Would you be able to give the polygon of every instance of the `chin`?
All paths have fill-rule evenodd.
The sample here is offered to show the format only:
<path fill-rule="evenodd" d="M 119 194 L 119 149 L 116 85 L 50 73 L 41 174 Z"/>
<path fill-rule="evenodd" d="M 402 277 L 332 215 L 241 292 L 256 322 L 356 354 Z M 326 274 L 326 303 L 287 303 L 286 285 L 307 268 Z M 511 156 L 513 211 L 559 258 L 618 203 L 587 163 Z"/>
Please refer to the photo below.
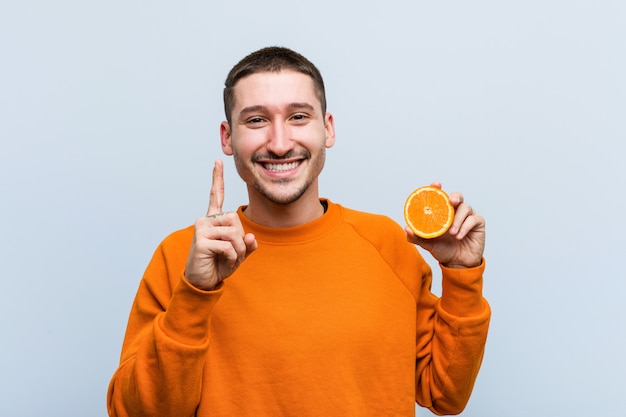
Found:
<path fill-rule="evenodd" d="M 306 184 L 305 186 L 298 188 L 294 190 L 284 190 L 281 192 L 275 192 L 260 184 L 256 184 L 255 189 L 266 199 L 275 204 L 282 205 L 287 205 L 295 202 L 299 200 L 306 192 L 311 184 Z"/>

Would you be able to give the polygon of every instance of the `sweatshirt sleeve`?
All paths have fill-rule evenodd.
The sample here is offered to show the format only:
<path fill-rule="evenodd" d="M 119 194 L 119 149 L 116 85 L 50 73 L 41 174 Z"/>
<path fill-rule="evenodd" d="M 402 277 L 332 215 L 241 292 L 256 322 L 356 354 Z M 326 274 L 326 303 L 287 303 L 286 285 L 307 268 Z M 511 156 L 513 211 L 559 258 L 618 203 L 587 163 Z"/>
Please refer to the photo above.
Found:
<path fill-rule="evenodd" d="M 204 363 L 210 341 L 208 329 L 211 313 L 223 290 L 201 291 L 190 285 L 183 276 L 186 259 L 186 246 L 170 239 L 163 242 L 156 251 L 140 283 L 130 314 L 121 354 L 120 364 L 109 385 L 108 394 L 108 412 L 111 417 L 168 416 L 193 416 L 200 401 Z"/>
<path fill-rule="evenodd" d="M 484 259 L 480 266 L 467 269 L 450 269 L 442 266 L 442 297 L 437 299 L 430 291 L 432 277 L 429 269 L 424 273 L 418 303 L 418 328 L 416 374 L 416 399 L 419 404 L 430 409 L 434 414 L 457 414 L 463 411 L 469 400 L 483 357 L 491 312 L 488 304 L 482 295 L 482 280 L 485 264 Z"/>
<path fill-rule="evenodd" d="M 406 231 L 390 219 L 380 217 L 359 227 L 360 232 L 375 244 L 379 252 L 415 299 L 416 322 L 415 400 L 420 406 L 428 408 L 435 414 L 459 414 L 468 403 L 482 361 L 491 313 L 489 305 L 482 295 L 483 276 L 485 261 L 475 268 L 461 269 L 446 268 L 442 264 L 442 295 L 438 298 L 432 291 L 432 271 L 415 246 L 406 240 Z"/>

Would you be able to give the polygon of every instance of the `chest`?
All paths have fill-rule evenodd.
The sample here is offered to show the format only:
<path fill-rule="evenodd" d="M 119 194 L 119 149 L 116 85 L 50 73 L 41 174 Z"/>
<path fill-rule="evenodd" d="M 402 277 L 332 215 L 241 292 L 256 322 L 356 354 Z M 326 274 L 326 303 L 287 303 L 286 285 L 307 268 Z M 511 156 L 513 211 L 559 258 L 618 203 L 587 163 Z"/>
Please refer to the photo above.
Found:
<path fill-rule="evenodd" d="M 320 247 L 310 246 L 303 251 L 287 247 L 271 247 L 253 254 L 232 277 L 225 282 L 225 291 L 214 312 L 212 319 L 212 334 L 218 335 L 222 343 L 234 349 L 244 344 L 255 351 L 273 355 L 307 355 L 311 352 L 336 352 L 347 347 L 361 351 L 381 348 L 393 350 L 415 342 L 415 300 L 384 259 L 370 246 L 344 248 L 325 245 Z"/>

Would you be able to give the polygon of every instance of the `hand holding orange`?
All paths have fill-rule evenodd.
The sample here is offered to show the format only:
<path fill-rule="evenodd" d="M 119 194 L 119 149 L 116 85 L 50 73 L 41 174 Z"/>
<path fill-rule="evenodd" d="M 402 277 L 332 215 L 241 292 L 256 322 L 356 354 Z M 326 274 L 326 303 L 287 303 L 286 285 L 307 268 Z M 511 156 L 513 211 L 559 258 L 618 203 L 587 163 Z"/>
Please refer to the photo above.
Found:
<path fill-rule="evenodd" d="M 439 237 L 445 233 L 450 227 L 454 218 L 455 210 L 449 200 L 449 196 L 442 190 L 434 186 L 425 186 L 415 189 L 408 197 L 404 206 L 404 216 L 408 226 L 416 236 L 427 239 Z"/>

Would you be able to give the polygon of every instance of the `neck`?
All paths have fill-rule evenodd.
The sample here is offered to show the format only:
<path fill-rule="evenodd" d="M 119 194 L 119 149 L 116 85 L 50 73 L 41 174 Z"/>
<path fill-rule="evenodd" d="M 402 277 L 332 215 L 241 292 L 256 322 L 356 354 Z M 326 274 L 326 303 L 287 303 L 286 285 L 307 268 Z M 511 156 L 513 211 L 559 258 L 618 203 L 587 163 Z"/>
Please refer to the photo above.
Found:
<path fill-rule="evenodd" d="M 324 214 L 324 208 L 321 204 L 317 192 L 310 193 L 308 192 L 296 201 L 288 204 L 279 204 L 269 201 L 263 197 L 253 198 L 250 194 L 250 202 L 244 212 L 247 218 L 254 222 L 263 226 L 275 228 L 285 228 L 300 225 L 315 220 Z"/>

